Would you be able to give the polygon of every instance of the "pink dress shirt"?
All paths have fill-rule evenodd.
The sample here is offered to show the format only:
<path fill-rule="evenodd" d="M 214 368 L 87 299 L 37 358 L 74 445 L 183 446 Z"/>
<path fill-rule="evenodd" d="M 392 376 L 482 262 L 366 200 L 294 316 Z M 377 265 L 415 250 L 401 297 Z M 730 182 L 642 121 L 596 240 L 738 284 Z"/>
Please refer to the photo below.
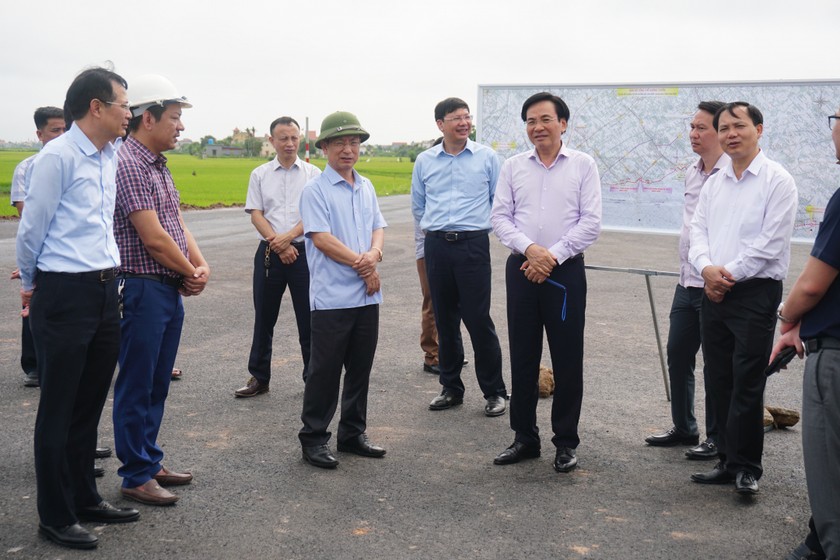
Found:
<path fill-rule="evenodd" d="M 530 245 L 535 243 L 548 249 L 560 264 L 581 253 L 597 239 L 601 229 L 601 186 L 599 174 L 594 160 L 590 155 L 568 148 L 564 143 L 554 162 L 548 168 L 541 162 L 535 149 L 509 158 L 502 165 L 491 216 L 493 230 L 503 244 L 516 253 L 523 254 Z"/>

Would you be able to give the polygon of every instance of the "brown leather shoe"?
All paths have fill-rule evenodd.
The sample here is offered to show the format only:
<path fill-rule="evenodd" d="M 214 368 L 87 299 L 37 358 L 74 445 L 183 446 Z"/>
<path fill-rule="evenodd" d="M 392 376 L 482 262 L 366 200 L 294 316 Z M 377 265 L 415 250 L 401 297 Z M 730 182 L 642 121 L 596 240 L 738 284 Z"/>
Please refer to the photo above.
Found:
<path fill-rule="evenodd" d="M 162 506 L 174 504 L 180 497 L 162 488 L 156 480 L 152 479 L 140 486 L 133 488 L 121 488 L 122 497 L 148 505 Z"/>
<path fill-rule="evenodd" d="M 166 486 L 185 485 L 190 483 L 193 479 L 192 474 L 188 472 L 182 473 L 171 471 L 162 466 L 160 471 L 153 478 L 162 486 Z"/>
<path fill-rule="evenodd" d="M 253 397 L 263 393 L 267 393 L 269 390 L 269 385 L 260 382 L 253 377 L 251 377 L 245 386 L 235 391 L 235 397 L 242 398 Z"/>

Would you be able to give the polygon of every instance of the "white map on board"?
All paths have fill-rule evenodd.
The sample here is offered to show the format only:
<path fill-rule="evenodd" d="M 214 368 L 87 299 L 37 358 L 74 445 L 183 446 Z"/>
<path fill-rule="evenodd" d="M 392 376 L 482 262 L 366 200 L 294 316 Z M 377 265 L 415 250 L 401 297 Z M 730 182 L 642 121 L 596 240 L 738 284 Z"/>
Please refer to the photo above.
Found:
<path fill-rule="evenodd" d="M 794 234 L 794 238 L 813 238 L 831 194 L 840 186 L 840 166 L 836 165 L 827 116 L 835 113 L 840 103 L 840 82 L 780 82 L 773 84 L 719 84 L 622 86 L 479 86 L 478 141 L 493 147 L 503 159 L 531 148 L 520 115 L 522 102 L 535 92 L 550 91 L 562 97 L 570 107 L 571 117 L 564 140 L 569 147 L 588 153 L 595 158 L 602 179 L 603 221 L 607 228 L 658 231 L 678 231 L 681 223 L 685 169 L 697 161 L 688 141 L 689 124 L 700 100 L 747 101 L 758 107 L 764 115 L 764 132 L 760 145 L 768 157 L 781 163 L 794 177 L 799 193 L 799 205 Z"/>

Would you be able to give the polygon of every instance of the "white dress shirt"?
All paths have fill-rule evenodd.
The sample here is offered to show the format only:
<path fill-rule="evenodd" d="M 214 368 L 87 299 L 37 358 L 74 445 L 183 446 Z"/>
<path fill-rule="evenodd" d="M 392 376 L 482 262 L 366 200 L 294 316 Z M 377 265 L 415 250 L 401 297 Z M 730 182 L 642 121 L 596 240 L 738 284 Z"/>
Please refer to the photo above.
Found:
<path fill-rule="evenodd" d="M 722 266 L 730 273 L 736 282 L 756 278 L 785 279 L 790 261 L 790 239 L 792 235 L 798 200 L 796 185 L 791 175 L 779 164 L 768 159 L 761 150 L 743 173 L 740 180 L 736 178 L 731 162 L 708 181 L 702 190 L 691 226 L 691 246 L 688 257 L 698 272 L 711 265 Z"/>
<path fill-rule="evenodd" d="M 284 233 L 292 229 L 301 219 L 299 206 L 301 194 L 305 185 L 312 179 L 320 175 L 322 170 L 298 158 L 289 169 L 284 168 L 276 157 L 270 161 L 261 165 L 252 171 L 250 178 L 246 201 L 245 211 L 250 214 L 254 210 L 261 211 L 275 233 Z M 303 241 L 302 235 L 293 241 Z M 257 233 L 261 240 L 261 235 Z"/>

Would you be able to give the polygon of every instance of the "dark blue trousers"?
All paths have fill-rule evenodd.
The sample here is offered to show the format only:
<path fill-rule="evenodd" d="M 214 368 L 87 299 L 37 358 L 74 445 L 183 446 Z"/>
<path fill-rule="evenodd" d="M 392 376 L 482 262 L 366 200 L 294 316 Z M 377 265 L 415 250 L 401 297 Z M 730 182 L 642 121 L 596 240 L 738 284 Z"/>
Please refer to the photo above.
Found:
<path fill-rule="evenodd" d="M 667 345 L 667 356 L 671 393 L 671 413 L 674 426 L 680 434 L 687 435 L 699 434 L 694 409 L 696 355 L 701 346 L 700 314 L 703 297 L 703 288 L 691 287 L 687 288 L 677 284 L 669 317 L 670 323 Z M 712 393 L 708 389 L 707 366 L 704 370 L 706 434 L 708 439 L 717 442 L 718 430 L 714 407 L 712 403 Z"/>
<path fill-rule="evenodd" d="M 520 255 L 511 255 L 506 264 L 507 308 L 511 361 L 511 380 L 510 423 L 517 441 L 534 446 L 541 445 L 536 419 L 540 362 L 543 349 L 543 331 L 548 341 L 555 383 L 551 415 L 553 435 L 552 442 L 556 447 L 577 448 L 579 443 L 578 426 L 581 411 L 583 388 L 583 354 L 586 296 L 587 289 L 583 256 L 569 260 L 553 269 L 549 278 L 565 286 L 566 290 L 547 283 L 537 284 L 529 281 L 519 269 L 525 259 Z M 566 320 L 562 319 L 564 296 L 566 301 Z"/>
<path fill-rule="evenodd" d="M 30 308 L 30 319 L 41 380 L 40 400 L 35 425 L 34 446 L 38 512 L 42 523 L 51 526 L 61 526 L 76 523 L 76 509 L 98 504 L 102 499 L 97 490 L 92 468 L 97 440 L 97 430 L 116 364 L 120 341 L 119 307 L 116 281 L 101 282 L 70 274 L 38 272 Z"/>
<path fill-rule="evenodd" d="M 451 241 L 428 234 L 425 239 L 425 257 L 427 274 L 438 334 L 439 352 L 440 382 L 443 388 L 458 395 L 463 395 L 465 390 L 461 377 L 464 355 L 460 335 L 461 319 L 468 330 L 473 345 L 476 376 L 484 397 L 508 396 L 502 374 L 502 362 L 500 344 L 490 313 L 491 293 L 491 266 L 488 235 L 484 234 L 464 240 Z"/>
<path fill-rule="evenodd" d="M 157 441 L 182 329 L 184 313 L 181 297 L 176 288 L 149 279 L 125 278 L 122 293 L 123 310 L 121 343 L 119 355 L 120 370 L 114 388 L 113 421 L 116 453 L 123 465 L 117 472 L 123 479 L 123 487 L 132 488 L 142 485 L 159 472 L 164 454 Z"/>
<path fill-rule="evenodd" d="M 277 254 L 268 249 L 268 266 L 266 266 L 266 250 L 269 244 L 262 240 L 254 257 L 253 296 L 255 315 L 253 334 L 248 366 L 249 373 L 260 382 L 266 384 L 270 383 L 273 336 L 280 309 L 283 296 L 288 285 L 296 319 L 299 341 L 304 366 L 302 379 L 306 380 L 310 354 L 311 329 L 310 324 L 309 293 L 309 274 L 304 244 L 295 244 L 299 252 L 297 260 L 289 265 L 283 264 Z"/>

